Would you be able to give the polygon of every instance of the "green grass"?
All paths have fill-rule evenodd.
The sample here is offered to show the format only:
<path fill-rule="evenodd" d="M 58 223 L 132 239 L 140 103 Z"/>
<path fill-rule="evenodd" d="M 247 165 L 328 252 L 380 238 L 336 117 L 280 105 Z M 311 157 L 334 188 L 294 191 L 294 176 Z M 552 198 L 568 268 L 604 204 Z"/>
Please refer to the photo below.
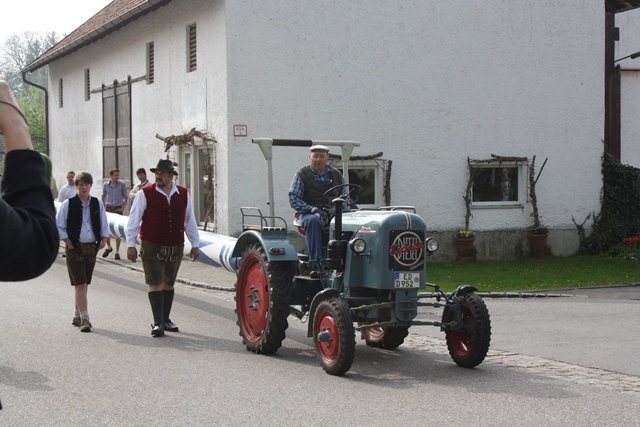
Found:
<path fill-rule="evenodd" d="M 444 291 L 451 291 L 461 284 L 471 284 L 481 292 L 510 292 L 565 288 L 585 287 L 603 285 L 640 283 L 640 261 L 620 257 L 580 256 L 571 257 L 527 258 L 509 261 L 479 261 L 474 263 L 456 262 L 441 263 L 427 262 L 426 282 L 440 285 Z"/>

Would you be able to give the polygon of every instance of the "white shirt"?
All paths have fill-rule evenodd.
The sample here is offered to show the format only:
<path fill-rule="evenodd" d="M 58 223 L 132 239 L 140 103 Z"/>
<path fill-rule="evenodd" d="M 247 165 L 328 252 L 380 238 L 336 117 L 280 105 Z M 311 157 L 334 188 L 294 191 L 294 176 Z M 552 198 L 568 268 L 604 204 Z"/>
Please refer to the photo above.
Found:
<path fill-rule="evenodd" d="M 142 217 L 146 209 L 147 205 L 146 197 L 144 191 L 139 191 L 136 195 L 130 210 L 126 230 L 127 247 L 135 247 L 137 238 L 139 234 Z M 187 192 L 187 201 L 185 215 L 185 233 L 193 248 L 199 248 L 199 232 L 193 210 L 191 196 Z M 172 182 L 172 187 L 169 195 L 156 186 L 155 190 L 166 198 L 170 205 L 171 196 L 175 193 L 181 194 L 176 185 Z"/>
<path fill-rule="evenodd" d="M 100 208 L 101 236 L 95 236 L 93 230 L 91 223 L 90 212 L 90 203 L 82 203 L 82 220 L 79 241 L 81 243 L 92 243 L 103 238 L 109 237 L 110 233 L 105 211 L 104 205 L 101 200 L 97 199 Z M 67 198 L 62 204 L 56 215 L 56 221 L 60 239 L 63 240 L 69 237 L 66 229 L 67 227 L 68 210 L 69 202 Z"/>
<path fill-rule="evenodd" d="M 57 200 L 59 202 L 64 202 L 64 201 L 73 197 L 77 194 L 77 189 L 75 185 L 71 185 L 67 183 L 68 184 L 65 184 L 60 188 L 59 193 Z"/>

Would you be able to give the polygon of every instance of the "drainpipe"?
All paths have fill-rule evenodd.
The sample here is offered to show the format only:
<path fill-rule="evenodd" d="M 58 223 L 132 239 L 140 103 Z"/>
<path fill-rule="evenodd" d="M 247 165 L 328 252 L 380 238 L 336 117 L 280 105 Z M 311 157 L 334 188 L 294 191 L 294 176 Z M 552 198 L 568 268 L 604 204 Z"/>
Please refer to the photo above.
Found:
<path fill-rule="evenodd" d="M 49 97 L 47 88 L 43 86 L 37 84 L 31 81 L 27 80 L 26 76 L 27 72 L 26 70 L 22 70 L 21 74 L 22 76 L 22 80 L 27 84 L 42 90 L 45 96 L 45 153 L 50 156 L 49 147 L 49 120 L 48 99 Z"/>
<path fill-rule="evenodd" d="M 605 20 L 605 59 L 604 70 L 605 84 L 604 89 L 605 107 L 604 130 L 604 152 L 613 156 L 620 163 L 620 73 L 620 67 L 615 65 L 615 44 L 619 39 L 619 30 L 615 25 L 615 14 L 611 13 L 606 13 Z"/>

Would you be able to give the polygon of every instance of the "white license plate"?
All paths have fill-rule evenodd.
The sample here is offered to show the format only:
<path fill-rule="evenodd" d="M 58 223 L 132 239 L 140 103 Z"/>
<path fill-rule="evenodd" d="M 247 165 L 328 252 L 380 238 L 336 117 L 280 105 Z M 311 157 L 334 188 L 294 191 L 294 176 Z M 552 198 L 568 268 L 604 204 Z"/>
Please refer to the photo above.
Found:
<path fill-rule="evenodd" d="M 420 288 L 422 284 L 420 282 L 420 272 L 394 272 L 394 288 Z"/>

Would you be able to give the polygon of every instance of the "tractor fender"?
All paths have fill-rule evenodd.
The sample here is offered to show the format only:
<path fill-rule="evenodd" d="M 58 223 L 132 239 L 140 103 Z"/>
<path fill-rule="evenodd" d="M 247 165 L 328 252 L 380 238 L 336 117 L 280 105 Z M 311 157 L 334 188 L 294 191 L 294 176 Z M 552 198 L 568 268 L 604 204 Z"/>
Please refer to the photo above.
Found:
<path fill-rule="evenodd" d="M 313 328 L 315 311 L 318 305 L 323 301 L 335 296 L 339 297 L 340 293 L 337 289 L 331 288 L 326 288 L 321 291 L 317 293 L 314 297 L 310 306 L 309 312 L 308 325 L 308 337 L 313 337 Z"/>
<path fill-rule="evenodd" d="M 248 245 L 256 243 L 262 246 L 269 262 L 288 261 L 298 261 L 298 257 L 297 252 L 286 236 L 278 235 L 266 236 L 254 230 L 247 230 L 241 234 L 237 241 L 233 250 L 232 257 L 241 257 L 245 249 Z"/>
<path fill-rule="evenodd" d="M 465 285 L 459 285 L 456 289 L 451 295 L 452 298 L 459 297 L 463 296 L 472 292 L 476 292 L 477 290 L 478 289 L 471 285 L 463 284 Z"/>

